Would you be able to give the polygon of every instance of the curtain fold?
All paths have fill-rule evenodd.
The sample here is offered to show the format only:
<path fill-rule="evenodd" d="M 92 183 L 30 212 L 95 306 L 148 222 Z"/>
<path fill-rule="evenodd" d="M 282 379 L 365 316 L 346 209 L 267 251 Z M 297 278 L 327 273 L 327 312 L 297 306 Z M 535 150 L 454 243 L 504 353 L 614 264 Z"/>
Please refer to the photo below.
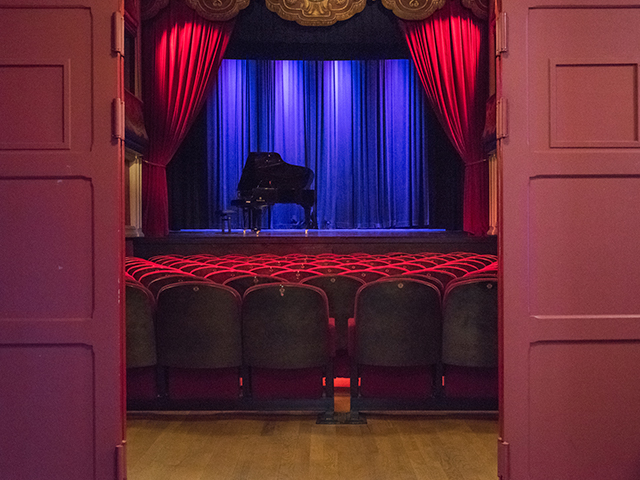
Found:
<path fill-rule="evenodd" d="M 218 83 L 208 103 L 208 145 L 211 210 L 225 209 L 236 195 L 236 188 L 248 153 L 252 151 L 276 151 L 288 163 L 310 167 L 315 173 L 313 188 L 317 191 L 317 215 L 320 228 L 331 229 L 356 228 L 408 228 L 429 226 L 429 184 L 427 163 L 428 101 L 410 60 L 373 61 L 281 61 L 225 60 L 220 68 Z M 299 226 L 303 218 L 302 209 L 294 205 L 276 205 L 273 209 L 272 228 L 291 228 Z M 216 218 L 210 218 L 211 225 L 216 225 Z"/>
<path fill-rule="evenodd" d="M 143 206 L 143 230 L 146 236 L 163 236 L 168 234 L 168 202 L 167 183 L 165 167 L 169 163 L 203 105 L 222 59 L 233 27 L 233 22 L 213 22 L 205 20 L 181 2 L 171 2 L 169 6 L 150 21 L 143 25 L 143 96 L 145 111 L 145 121 L 149 139 L 149 148 L 143 164 L 142 202 Z"/>
<path fill-rule="evenodd" d="M 464 230 L 475 235 L 486 235 L 489 226 L 488 211 L 488 169 L 483 157 L 481 138 L 484 125 L 485 112 L 484 108 L 488 89 L 488 66 L 486 60 L 486 43 L 487 35 L 485 22 L 474 17 L 470 10 L 462 7 L 458 0 L 449 0 L 444 7 L 425 20 L 413 22 L 401 22 L 413 60 L 432 107 L 455 148 L 462 158 L 465 166 L 464 181 L 463 224 Z"/>

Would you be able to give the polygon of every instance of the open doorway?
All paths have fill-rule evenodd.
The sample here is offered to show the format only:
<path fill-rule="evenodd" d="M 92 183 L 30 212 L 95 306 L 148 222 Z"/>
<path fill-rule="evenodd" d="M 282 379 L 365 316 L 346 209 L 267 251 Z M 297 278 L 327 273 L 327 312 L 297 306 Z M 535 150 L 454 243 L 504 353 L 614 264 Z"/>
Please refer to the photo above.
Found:
<path fill-rule="evenodd" d="M 262 427 L 258 427 L 262 433 L 262 431 L 268 432 L 271 431 L 272 428 L 274 428 L 273 425 L 263 425 Z M 261 444 L 260 447 L 261 449 L 270 448 L 274 448 L 272 447 L 267 447 L 266 444 Z M 328 446 L 323 446 L 322 448 L 328 450 L 326 451 L 330 451 L 332 447 Z M 250 448 L 250 446 L 245 445 L 241 447 L 244 450 Z M 266 16 L 270 15 L 270 13 L 265 11 L 265 16 Z M 180 429 L 183 427 L 181 426 L 177 426 L 174 428 Z M 440 466 L 439 468 L 441 469 L 445 469 L 447 467 Z M 297 29 L 297 33 L 301 33 L 301 29 Z M 336 451 L 335 455 L 341 455 L 341 453 L 337 452 Z M 195 428 L 200 428 L 201 426 L 199 425 Z M 305 427 L 298 427 L 303 429 L 307 427 Z M 397 466 L 393 468 L 401 468 L 396 465 Z M 481 426 L 478 430 L 482 430 Z M 343 44 L 348 46 L 348 43 Z M 429 427 L 424 427 L 425 430 Z M 464 460 L 463 463 L 466 463 L 466 460 Z M 241 467 L 244 468 L 250 468 L 248 467 Z M 145 421 L 148 419 L 144 419 Z M 473 430 L 473 428 L 470 429 Z M 360 464 L 362 463 L 361 461 Z"/>

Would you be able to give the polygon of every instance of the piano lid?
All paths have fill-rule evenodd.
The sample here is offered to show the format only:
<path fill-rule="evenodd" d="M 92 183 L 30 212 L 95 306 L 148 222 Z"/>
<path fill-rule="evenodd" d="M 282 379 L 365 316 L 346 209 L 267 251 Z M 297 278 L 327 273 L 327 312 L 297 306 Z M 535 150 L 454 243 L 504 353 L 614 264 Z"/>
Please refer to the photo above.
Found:
<path fill-rule="evenodd" d="M 300 190 L 307 189 L 313 181 L 314 175 L 313 171 L 307 167 L 292 165 L 285 162 L 277 152 L 250 152 L 247 158 L 237 189 L 240 197 L 251 196 L 253 188 L 268 188 L 286 190 Z"/>

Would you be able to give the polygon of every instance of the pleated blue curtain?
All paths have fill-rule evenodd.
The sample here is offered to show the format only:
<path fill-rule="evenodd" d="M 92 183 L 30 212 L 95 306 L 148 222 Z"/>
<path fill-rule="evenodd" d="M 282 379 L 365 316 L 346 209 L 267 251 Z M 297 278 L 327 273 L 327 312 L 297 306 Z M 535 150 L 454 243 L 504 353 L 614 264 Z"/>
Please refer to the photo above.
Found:
<path fill-rule="evenodd" d="M 412 228 L 428 226 L 427 114 L 428 104 L 418 77 L 410 60 L 358 61 L 292 61 L 224 60 L 218 74 L 218 83 L 207 104 L 209 192 L 213 212 L 227 208 L 236 195 L 236 188 L 248 153 L 252 151 L 276 151 L 287 163 L 310 167 L 316 173 L 313 187 L 317 193 L 317 213 L 320 228 L 336 229 L 359 228 Z M 303 209 L 295 205 L 275 205 L 272 216 L 272 228 L 295 228 L 304 220 Z"/>

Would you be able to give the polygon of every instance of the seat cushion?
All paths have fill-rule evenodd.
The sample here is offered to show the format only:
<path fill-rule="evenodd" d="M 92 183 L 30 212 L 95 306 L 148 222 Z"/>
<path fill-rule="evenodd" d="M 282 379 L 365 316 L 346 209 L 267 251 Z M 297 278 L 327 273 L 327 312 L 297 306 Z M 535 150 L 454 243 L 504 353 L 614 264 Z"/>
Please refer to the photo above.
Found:
<path fill-rule="evenodd" d="M 297 369 L 279 369 L 259 368 L 255 367 L 251 369 L 251 384 L 253 397 L 257 399 L 314 399 L 321 398 L 323 394 L 323 369 L 318 367 Z"/>
<path fill-rule="evenodd" d="M 152 401 L 156 399 L 158 393 L 156 379 L 156 366 L 145 367 L 127 368 L 126 375 L 127 400 L 138 401 Z"/>
<path fill-rule="evenodd" d="M 238 399 L 240 394 L 240 381 L 239 368 L 231 367 L 232 368 L 209 369 L 204 368 L 200 369 L 168 368 L 167 373 L 168 394 L 170 399 L 175 400 L 231 400 Z"/>
<path fill-rule="evenodd" d="M 359 365 L 360 387 L 359 392 L 362 397 L 379 398 L 425 399 L 431 396 L 433 392 L 433 366 L 392 367 L 381 366 Z"/>
<path fill-rule="evenodd" d="M 444 368 L 444 393 L 446 397 L 453 398 L 498 398 L 498 371 L 497 367 L 491 368 L 469 367 L 465 367 L 446 365 Z"/>

